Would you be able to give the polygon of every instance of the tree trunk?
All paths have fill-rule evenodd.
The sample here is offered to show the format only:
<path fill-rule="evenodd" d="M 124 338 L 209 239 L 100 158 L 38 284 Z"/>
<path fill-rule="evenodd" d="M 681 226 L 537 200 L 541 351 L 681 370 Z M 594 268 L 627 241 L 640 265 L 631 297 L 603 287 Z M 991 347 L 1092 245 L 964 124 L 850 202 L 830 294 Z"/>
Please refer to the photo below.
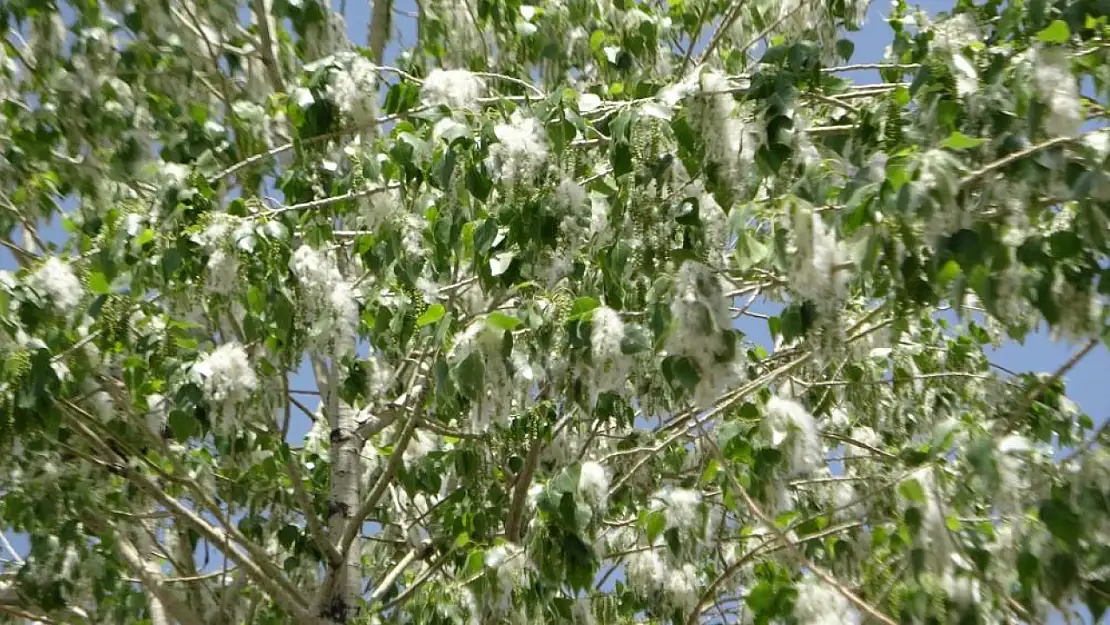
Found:
<path fill-rule="evenodd" d="M 348 407 L 339 405 L 335 364 L 331 363 L 327 375 L 327 415 L 331 429 L 329 453 L 330 463 L 329 536 L 332 541 L 338 541 L 354 518 L 359 506 L 360 439 L 356 436 L 357 424 L 357 413 Z M 356 538 L 339 563 L 330 563 L 330 567 L 339 567 L 329 576 L 333 581 L 326 602 L 322 607 L 324 616 L 335 623 L 347 623 L 357 615 L 361 584 L 360 568 L 361 550 L 360 541 Z"/>

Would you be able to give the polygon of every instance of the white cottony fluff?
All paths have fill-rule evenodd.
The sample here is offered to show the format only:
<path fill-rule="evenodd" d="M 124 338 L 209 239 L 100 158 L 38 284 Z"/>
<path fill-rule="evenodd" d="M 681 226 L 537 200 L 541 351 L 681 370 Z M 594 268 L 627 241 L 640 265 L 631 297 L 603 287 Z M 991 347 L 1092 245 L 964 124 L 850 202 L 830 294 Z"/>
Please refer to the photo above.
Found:
<path fill-rule="evenodd" d="M 235 406 L 247 400 L 257 387 L 258 379 L 248 359 L 247 354 L 242 345 L 236 342 L 229 342 L 218 347 L 193 366 L 193 372 L 198 378 L 205 396 L 212 404 L 223 407 L 223 425 L 230 425 L 226 422 L 232 415 Z"/>
<path fill-rule="evenodd" d="M 608 307 L 603 306 L 593 310 L 591 338 L 591 355 L 595 375 L 594 386 L 594 393 L 617 390 L 625 385 L 631 364 L 631 359 L 622 353 L 621 346 L 624 335 L 624 324 L 617 312 Z"/>
<path fill-rule="evenodd" d="M 327 88 L 328 96 L 340 111 L 358 125 L 363 125 L 374 121 L 376 113 L 375 103 L 377 98 L 376 89 L 377 70 L 373 63 L 360 55 L 349 53 L 338 55 L 346 58 L 345 67 L 334 72 Z"/>
<path fill-rule="evenodd" d="M 210 256 L 207 264 L 208 274 L 208 279 L 205 286 L 212 292 L 217 294 L 226 295 L 234 293 L 236 289 L 239 266 L 238 257 L 233 253 L 228 253 L 222 249 L 217 249 Z"/>
<path fill-rule="evenodd" d="M 665 583 L 665 589 L 669 603 L 684 614 L 691 612 L 697 604 L 698 596 L 697 570 L 692 564 L 685 564 L 680 567 L 671 570 L 667 576 Z"/>
<path fill-rule="evenodd" d="M 484 433 L 495 423 L 502 426 L 508 425 L 515 388 L 512 375 L 506 365 L 502 350 L 503 332 L 490 328 L 482 318 L 471 324 L 457 339 L 449 354 L 449 360 L 454 364 L 461 363 L 472 355 L 476 356 L 482 361 L 484 387 L 478 391 L 482 394 L 472 402 L 469 429 L 474 433 Z"/>
<path fill-rule="evenodd" d="M 427 104 L 432 105 L 444 105 L 454 108 L 473 108 L 477 101 L 482 95 L 483 84 L 481 80 L 471 72 L 464 70 L 451 70 L 435 69 L 425 78 L 422 88 L 422 94 Z"/>
<path fill-rule="evenodd" d="M 146 397 L 148 411 L 145 416 L 145 421 L 147 426 L 151 433 L 158 437 L 161 437 L 168 421 L 168 405 L 163 395 L 159 394 L 151 394 Z"/>
<path fill-rule="evenodd" d="M 676 325 L 667 342 L 667 352 L 672 355 L 685 357 L 696 363 L 700 377 L 693 398 L 696 405 L 705 407 L 723 390 L 739 378 L 741 371 L 740 362 L 735 357 L 736 352 L 729 353 L 726 349 L 733 338 L 725 334 L 731 331 L 731 320 L 729 316 L 729 304 L 720 278 L 710 268 L 695 261 L 685 261 L 680 269 L 676 280 L 671 309 Z"/>
<path fill-rule="evenodd" d="M 861 621 L 860 615 L 846 598 L 834 588 L 813 577 L 808 577 L 797 584 L 798 597 L 795 603 L 794 614 L 798 621 L 807 625 L 858 625 Z"/>
<path fill-rule="evenodd" d="M 851 438 L 870 447 L 878 448 L 882 448 L 882 439 L 873 428 L 866 426 L 858 426 L 851 431 Z"/>
<path fill-rule="evenodd" d="M 668 488 L 654 494 L 651 499 L 651 508 L 655 510 L 664 509 L 667 528 L 675 528 L 681 531 L 700 531 L 702 527 L 701 506 L 701 497 L 699 492 L 693 490 L 677 488 Z"/>
<path fill-rule="evenodd" d="M 810 472 L 821 465 L 822 453 L 817 427 L 812 416 L 805 408 L 795 401 L 773 395 L 766 405 L 762 427 L 764 434 L 775 448 L 784 448 L 790 464 L 790 474 L 796 475 Z"/>
<path fill-rule="evenodd" d="M 667 577 L 667 567 L 654 549 L 633 552 L 628 557 L 626 574 L 630 586 L 643 596 L 650 596 L 663 590 Z"/>
<path fill-rule="evenodd" d="M 971 13 L 961 13 L 952 17 L 936 23 L 932 28 L 933 36 L 933 46 L 939 49 L 944 49 L 955 53 L 967 46 L 980 41 L 980 31 Z"/>
<path fill-rule="evenodd" d="M 413 435 L 406 448 L 403 455 L 403 462 L 406 468 L 410 467 L 421 460 L 430 453 L 440 449 L 440 442 L 436 436 L 417 430 Z"/>
<path fill-rule="evenodd" d="M 573 180 L 569 179 L 564 179 L 556 188 L 554 196 L 556 205 L 561 208 L 576 212 L 584 206 L 587 198 L 587 193 L 584 187 Z"/>
<path fill-rule="evenodd" d="M 815 303 L 832 306 L 846 296 L 849 271 L 846 266 L 848 255 L 842 243 L 838 241 L 834 233 L 827 228 L 820 216 L 807 210 L 797 210 L 794 220 L 794 232 L 796 253 L 794 257 L 794 269 L 791 279 L 791 288 L 801 296 Z"/>
<path fill-rule="evenodd" d="M 940 502 L 934 469 L 925 468 L 914 473 L 911 477 L 919 482 L 924 492 L 925 498 L 924 503 L 918 504 L 922 510 L 922 526 L 920 532 L 920 536 L 931 558 L 936 562 L 946 564 L 953 547 L 946 525 L 945 515 Z"/>
<path fill-rule="evenodd" d="M 340 357 L 353 351 L 357 335 L 358 321 L 358 305 L 354 291 L 349 282 L 344 279 L 337 269 L 334 258 L 330 254 L 321 253 L 306 245 L 302 245 L 294 254 L 291 260 L 291 268 L 304 290 L 304 307 L 308 318 L 306 326 L 310 345 L 319 350 L 334 349 L 334 356 Z"/>
<path fill-rule="evenodd" d="M 80 280 L 76 277 L 70 265 L 66 262 L 54 257 L 50 257 L 30 276 L 29 282 L 32 287 L 46 295 L 54 306 L 61 311 L 67 313 L 73 310 L 80 301 L 83 290 Z"/>
<path fill-rule="evenodd" d="M 607 502 L 609 487 L 609 478 L 604 467 L 599 463 L 592 461 L 588 461 L 582 464 L 579 479 L 578 490 L 583 499 L 596 509 L 604 509 Z"/>
<path fill-rule="evenodd" d="M 1035 50 L 1032 63 L 1034 70 L 1035 83 L 1039 98 L 1049 109 L 1048 113 L 1044 121 L 1044 129 L 1049 136 L 1071 136 L 1076 134 L 1083 122 L 1083 117 L 1078 84 L 1071 70 L 1068 48 L 1053 46 Z"/>
<path fill-rule="evenodd" d="M 705 142 L 707 156 L 722 169 L 722 174 L 733 179 L 741 173 L 741 150 L 744 132 L 744 123 L 732 115 L 737 103 L 729 93 L 732 87 L 724 75 L 716 71 L 707 71 L 701 75 L 699 80 L 700 92 L 693 104 L 689 117 L 694 123 Z"/>
<path fill-rule="evenodd" d="M 521 584 L 529 567 L 529 563 L 522 547 L 508 542 L 494 547 L 486 552 L 485 559 L 486 566 L 496 571 L 498 582 L 503 604 L 513 589 Z"/>
<path fill-rule="evenodd" d="M 508 183 L 523 182 L 539 172 L 546 162 L 548 155 L 548 150 L 541 125 L 534 117 L 526 116 L 518 110 L 512 113 L 509 124 L 497 124 L 493 131 L 499 142 L 490 147 L 490 152 L 497 160 L 501 179 Z"/>

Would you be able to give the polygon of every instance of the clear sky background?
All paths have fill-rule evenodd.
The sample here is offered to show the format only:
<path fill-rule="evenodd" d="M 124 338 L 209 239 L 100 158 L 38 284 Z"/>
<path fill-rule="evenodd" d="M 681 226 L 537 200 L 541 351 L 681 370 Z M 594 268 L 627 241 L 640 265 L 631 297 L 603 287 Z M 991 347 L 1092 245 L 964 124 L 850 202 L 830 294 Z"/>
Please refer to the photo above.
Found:
<path fill-rule="evenodd" d="M 1110 354 L 1104 345 L 1100 345 L 1065 376 L 1070 395 L 1098 425 L 1110 416 L 1110 395 L 1106 387 L 1110 377 Z M 1028 337 L 1023 344 L 1012 342 L 990 352 L 992 362 L 1010 370 L 1053 372 L 1068 359 L 1079 347 L 1050 340 L 1045 330 Z M 852 63 L 877 62 L 881 60 L 885 46 L 890 42 L 890 31 L 884 19 L 890 8 L 885 0 L 877 0 L 872 4 L 864 29 L 849 36 L 856 44 Z M 385 55 L 387 64 L 405 47 L 412 45 L 415 39 L 414 15 L 417 9 L 413 0 L 395 0 L 395 33 Z M 349 37 L 358 44 L 365 44 L 369 17 L 369 3 L 365 0 L 351 0 L 345 3 Z M 758 318 L 745 317 L 736 324 L 752 340 L 771 348 L 766 322 Z M 289 435 L 290 444 L 300 445 L 311 424 L 304 414 L 296 414 Z M 315 383 L 308 365 L 303 367 L 291 377 L 290 388 L 314 390 Z M 953 0 L 924 0 L 918 4 L 932 14 L 951 9 Z M 50 241 L 62 244 L 65 234 L 56 220 L 40 232 Z M 17 268 L 9 251 L 0 249 L 0 269 L 13 271 Z M 880 82 L 877 72 L 861 71 L 850 77 L 860 83 Z M 8 534 L 15 548 L 25 554 L 28 547 L 26 537 Z M 752 311 L 775 314 L 778 307 L 756 303 Z M 319 398 L 309 395 L 299 397 L 309 409 L 315 410 Z M 1080 607 L 1080 622 L 1090 623 L 1090 615 Z M 1066 621 L 1057 613 L 1048 622 L 1054 625 Z M 338 10 L 341 4 L 340 0 L 334 0 L 334 7 Z M 221 566 L 216 561 L 211 566 Z"/>

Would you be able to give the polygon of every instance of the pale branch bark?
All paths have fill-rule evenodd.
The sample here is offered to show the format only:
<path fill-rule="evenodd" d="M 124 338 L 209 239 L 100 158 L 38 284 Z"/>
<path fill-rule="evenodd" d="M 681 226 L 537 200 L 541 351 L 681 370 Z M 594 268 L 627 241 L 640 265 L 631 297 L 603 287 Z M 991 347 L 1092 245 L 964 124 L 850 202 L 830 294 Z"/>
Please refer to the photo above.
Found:
<path fill-rule="evenodd" d="M 961 188 L 968 186 L 984 177 L 1005 167 L 1021 159 L 1034 154 L 1039 151 L 1077 141 L 1077 137 L 1064 136 L 1053 138 L 1014 152 L 994 161 L 967 175 L 958 182 Z"/>
<path fill-rule="evenodd" d="M 821 436 L 836 441 L 849 444 L 854 446 L 871 452 L 887 459 L 896 459 L 895 455 L 875 447 L 871 446 L 849 437 L 828 433 L 822 433 Z"/>
<path fill-rule="evenodd" d="M 703 610 L 715 597 L 721 586 L 726 582 L 738 571 L 756 557 L 787 547 L 785 544 L 775 545 L 776 541 L 773 537 L 759 543 L 742 555 L 709 584 L 699 597 L 697 604 L 687 619 L 687 625 L 696 625 Z M 796 542 L 800 544 L 823 538 L 844 531 L 862 526 L 864 522 L 853 522 L 840 525 L 801 537 Z"/>
<path fill-rule="evenodd" d="M 371 16 L 368 28 L 368 47 L 371 52 L 373 60 L 377 63 L 384 63 L 384 51 L 390 35 L 392 15 L 392 0 L 370 0 L 371 6 Z"/>
<path fill-rule="evenodd" d="M 401 188 L 401 183 L 390 183 L 379 186 L 351 191 L 337 196 L 332 196 L 297 204 L 270 209 L 266 209 L 262 214 L 266 216 L 271 216 L 283 213 L 304 210 L 312 210 L 333 204 L 385 192 L 391 189 Z"/>
<path fill-rule="evenodd" d="M 213 546 L 228 545 L 225 556 L 233 561 L 257 583 L 287 611 L 305 623 L 316 623 L 315 619 L 306 609 L 307 602 L 269 559 L 263 551 L 244 537 L 232 526 L 222 530 L 212 525 L 197 513 L 166 493 L 163 487 L 133 467 L 79 419 L 73 417 L 69 411 L 62 411 L 67 415 L 76 432 L 108 458 L 116 461 L 122 474 L 143 490 L 181 521 L 191 526 Z M 230 544 L 229 538 L 246 551 L 246 554 Z"/>
<path fill-rule="evenodd" d="M 270 80 L 275 91 L 285 92 L 284 83 L 277 60 L 277 48 L 272 34 L 275 30 L 276 25 L 273 19 L 270 0 L 252 0 L 253 8 L 256 16 L 261 42 L 261 55 Z"/>
<path fill-rule="evenodd" d="M 326 369 L 327 383 L 321 390 L 326 393 L 327 415 L 331 429 L 329 452 L 330 459 L 329 534 L 333 537 L 342 536 L 352 525 L 357 528 L 360 524 L 354 515 L 359 499 L 359 475 L 361 442 L 357 435 L 356 414 L 352 409 L 340 409 L 338 393 L 337 363 L 333 362 Z M 321 614 L 338 623 L 344 623 L 358 615 L 361 585 L 359 566 L 361 554 L 357 534 L 353 542 L 340 551 L 332 546 L 328 553 L 334 552 L 341 560 L 329 562 L 330 597 L 322 607 Z"/>
<path fill-rule="evenodd" d="M 124 560 L 143 582 L 143 586 L 151 593 L 151 607 L 152 619 L 156 625 L 170 625 L 168 615 L 172 615 L 173 619 L 182 625 L 204 625 L 199 617 L 186 603 L 181 601 L 164 582 L 164 578 L 157 564 L 144 558 L 135 544 L 120 531 L 116 530 L 116 538 L 120 552 Z"/>
<path fill-rule="evenodd" d="M 770 529 L 782 543 L 788 546 L 805 568 L 822 581 L 836 590 L 846 599 L 869 617 L 885 625 L 898 625 L 895 621 L 862 599 L 838 581 L 821 567 L 812 562 L 798 546 L 798 541 L 793 540 L 766 515 L 750 496 L 747 491 L 739 482 L 732 471 L 726 469 L 725 473 L 732 487 L 755 517 Z M 728 462 L 713 438 L 705 434 L 703 438 L 722 467 L 729 467 Z"/>
<path fill-rule="evenodd" d="M 405 554 L 390 571 L 386 574 L 375 588 L 370 592 L 369 602 L 372 603 L 380 599 L 402 573 L 407 568 L 416 560 L 419 554 L 420 550 L 415 547 Z"/>
<path fill-rule="evenodd" d="M 505 526 L 506 538 L 509 542 L 520 543 L 523 511 L 534 472 L 538 464 L 539 457 L 544 443 L 543 438 L 537 435 L 529 450 L 523 467 L 515 482 L 510 510 Z"/>
<path fill-rule="evenodd" d="M 394 444 L 392 454 L 387 465 L 369 493 L 365 495 L 357 511 L 347 519 L 347 523 L 341 529 L 341 533 L 332 536 L 332 540 L 337 540 L 336 549 L 347 559 L 360 532 L 361 525 L 383 496 L 403 461 L 404 452 L 415 431 L 418 418 L 414 414 L 406 422 Z M 337 584 L 340 580 L 337 567 L 328 567 L 325 577 L 314 602 L 314 612 L 319 613 L 325 608 L 327 600 L 337 588 Z"/>
<path fill-rule="evenodd" d="M 305 517 L 309 532 L 317 546 L 324 554 L 327 560 L 334 565 L 342 562 L 342 557 L 331 542 L 319 520 L 315 509 L 303 484 L 303 478 L 296 463 L 287 450 L 285 462 L 294 490 L 294 495 Z"/>
<path fill-rule="evenodd" d="M 383 611 L 402 605 L 438 571 L 456 552 L 456 548 L 453 547 L 438 558 L 422 572 L 418 575 L 416 579 L 397 596 L 389 601 L 383 608 Z"/>
<path fill-rule="evenodd" d="M 1042 380 L 1033 388 L 1028 391 L 1019 407 L 1008 417 L 1000 420 L 1000 429 L 1005 433 L 1010 432 L 1014 424 L 1031 409 L 1040 395 L 1049 387 L 1058 381 L 1069 371 L 1073 368 L 1097 346 L 1102 342 L 1099 338 L 1092 338 L 1078 351 L 1064 363 L 1050 376 Z"/>
<path fill-rule="evenodd" d="M 699 65 L 706 62 L 719 44 L 728 30 L 738 18 L 743 9 L 745 2 L 744 0 L 736 0 L 729 9 L 729 11 L 717 25 L 706 48 L 699 57 Z M 702 12 L 708 11 L 708 7 Z M 693 41 L 690 48 L 693 49 Z M 682 68 L 685 68 L 685 60 Z M 689 50 L 686 56 L 689 57 Z"/>
<path fill-rule="evenodd" d="M 18 564 L 23 564 L 24 561 L 8 540 L 4 533 L 0 531 L 0 545 L 11 555 L 13 560 Z"/>
<path fill-rule="evenodd" d="M 694 417 L 694 423 L 682 428 L 659 443 L 653 446 L 623 475 L 614 484 L 611 489 L 611 493 L 616 493 L 649 459 L 682 437 L 687 435 L 705 422 L 723 413 L 749 394 L 763 388 L 771 381 L 801 365 L 811 357 L 807 352 L 800 357 L 745 384 L 735 391 L 726 394 L 717 402 L 716 406 L 699 417 Z M 612 458 L 620 451 L 603 457 L 603 463 Z"/>

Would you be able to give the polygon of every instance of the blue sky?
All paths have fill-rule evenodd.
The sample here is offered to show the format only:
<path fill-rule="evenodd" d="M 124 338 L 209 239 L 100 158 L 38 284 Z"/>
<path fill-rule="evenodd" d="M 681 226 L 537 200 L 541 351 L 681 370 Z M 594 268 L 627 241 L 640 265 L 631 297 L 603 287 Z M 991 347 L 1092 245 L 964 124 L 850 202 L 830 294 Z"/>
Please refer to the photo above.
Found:
<path fill-rule="evenodd" d="M 1110 368 L 1110 353 L 1102 344 L 1065 376 L 1071 397 L 1099 424 L 1110 416 L 1110 395 L 1104 388 Z M 1029 336 L 1023 344 L 1011 343 L 992 351 L 990 359 L 997 364 L 1015 371 L 1054 371 L 1074 353 L 1078 346 L 1053 341 L 1042 331 Z M 878 0 L 872 4 L 865 27 L 851 36 L 856 44 L 854 62 L 875 62 L 881 59 L 884 47 L 890 42 L 890 31 L 883 19 L 889 5 L 883 0 Z M 395 57 L 404 45 L 411 45 L 415 38 L 414 20 L 404 14 L 416 12 L 414 0 L 397 0 L 395 17 L 397 33 L 386 52 L 386 64 Z M 349 35 L 356 43 L 365 43 L 369 16 L 369 1 L 347 2 L 347 20 Z M 751 338 L 771 348 L 766 323 L 760 319 L 744 318 L 737 325 Z M 291 389 L 315 389 L 310 367 L 304 366 L 291 377 Z M 311 424 L 304 415 L 297 415 L 290 430 L 290 441 L 298 445 Z M 926 0 L 919 5 L 931 13 L 950 9 L 953 3 L 949 1 Z M 48 239 L 60 243 L 65 235 L 55 222 L 42 232 Z M 15 264 L 9 252 L 0 249 L 0 269 L 15 270 Z M 862 71 L 851 77 L 859 82 L 879 82 L 877 72 Z M 27 543 L 23 536 L 11 536 L 18 551 L 26 551 Z M 312 396 L 300 396 L 301 400 L 312 410 L 319 399 Z M 752 310 L 774 313 L 776 309 L 757 306 Z M 1061 616 L 1055 614 L 1049 623 L 1063 623 Z M 1090 623 L 1090 617 L 1084 611 L 1081 622 Z M 338 9 L 341 3 L 337 1 L 333 5 Z"/>

